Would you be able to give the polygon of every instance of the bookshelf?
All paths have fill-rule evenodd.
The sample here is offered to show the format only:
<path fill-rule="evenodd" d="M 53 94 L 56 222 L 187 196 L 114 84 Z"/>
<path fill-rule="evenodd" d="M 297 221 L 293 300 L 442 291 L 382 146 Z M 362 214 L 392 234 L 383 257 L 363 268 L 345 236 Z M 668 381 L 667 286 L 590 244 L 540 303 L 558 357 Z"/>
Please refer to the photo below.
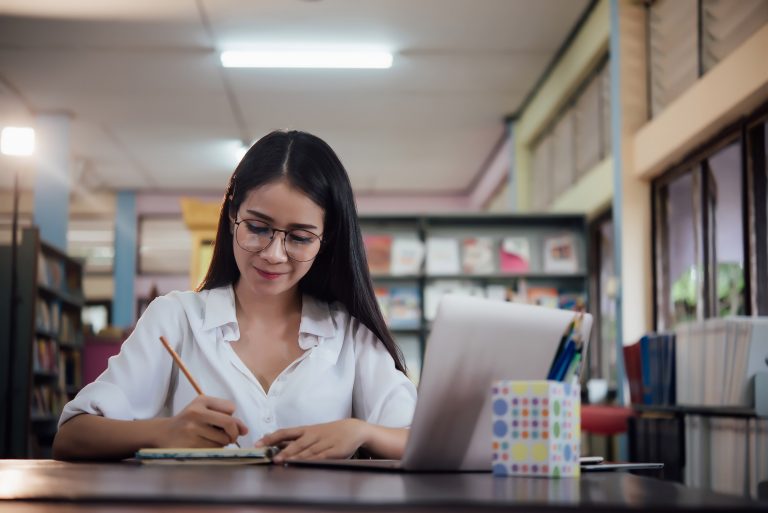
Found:
<path fill-rule="evenodd" d="M 636 414 L 629 420 L 630 459 L 634 461 L 662 461 L 665 467 L 660 477 L 695 487 L 756 498 L 760 488 L 768 484 L 768 321 L 763 317 L 743 317 L 733 316 L 677 324 L 674 332 L 646 334 L 635 344 L 623 347 L 633 409 Z"/>
<path fill-rule="evenodd" d="M 369 265 L 376 294 L 388 325 L 404 353 L 411 378 L 418 382 L 427 337 L 441 296 L 449 292 L 481 296 L 504 301 L 515 301 L 564 308 L 588 307 L 587 225 L 585 218 L 579 215 L 529 215 L 453 214 L 449 215 L 365 215 L 360 217 Z"/>
<path fill-rule="evenodd" d="M 13 393 L 9 411 L 9 457 L 50 458 L 52 441 L 63 405 L 79 391 L 82 385 L 81 354 L 83 343 L 81 311 L 84 302 L 82 284 L 83 264 L 41 240 L 36 227 L 23 230 L 18 253 L 18 269 L 17 338 L 12 342 L 15 346 L 15 360 L 10 367 L 10 381 Z"/>

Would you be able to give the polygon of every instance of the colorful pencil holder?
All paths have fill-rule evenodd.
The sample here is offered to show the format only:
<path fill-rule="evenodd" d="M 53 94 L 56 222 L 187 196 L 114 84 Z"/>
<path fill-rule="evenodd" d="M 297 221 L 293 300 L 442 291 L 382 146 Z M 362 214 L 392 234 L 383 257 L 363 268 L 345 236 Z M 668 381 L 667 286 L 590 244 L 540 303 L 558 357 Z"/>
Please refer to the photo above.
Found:
<path fill-rule="evenodd" d="M 580 386 L 556 381 L 522 381 L 498 380 L 492 384 L 492 467 L 494 475 L 505 476 L 575 477 L 580 475 L 579 457 L 580 453 Z"/>

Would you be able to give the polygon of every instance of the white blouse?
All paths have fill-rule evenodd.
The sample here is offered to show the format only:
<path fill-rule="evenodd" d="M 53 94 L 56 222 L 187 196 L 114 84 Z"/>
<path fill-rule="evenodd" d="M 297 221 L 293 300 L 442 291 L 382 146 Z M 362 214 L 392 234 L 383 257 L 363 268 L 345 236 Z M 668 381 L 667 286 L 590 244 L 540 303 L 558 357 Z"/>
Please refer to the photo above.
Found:
<path fill-rule="evenodd" d="M 173 292 L 154 300 L 140 319 L 134 331 L 123 344 L 119 354 L 110 358 L 107 370 L 85 387 L 64 407 L 59 426 L 75 415 L 85 413 L 123 420 L 145 419 L 178 414 L 197 396 L 195 390 L 173 363 L 159 339 L 162 334 L 175 349 L 206 395 L 229 399 L 236 405 L 235 415 L 248 426 L 250 432 L 237 440 L 242 447 L 250 446 L 264 435 L 281 428 L 328 422 L 353 417 L 388 427 L 410 427 L 416 400 L 416 388 L 406 376 L 395 368 L 394 361 L 384 346 L 371 331 L 339 304 L 327 304 L 304 294 L 298 344 L 306 352 L 282 372 L 266 392 L 253 374 L 238 357 L 230 343 L 240 338 L 236 316 L 234 292 L 231 286 L 198 292 Z"/>

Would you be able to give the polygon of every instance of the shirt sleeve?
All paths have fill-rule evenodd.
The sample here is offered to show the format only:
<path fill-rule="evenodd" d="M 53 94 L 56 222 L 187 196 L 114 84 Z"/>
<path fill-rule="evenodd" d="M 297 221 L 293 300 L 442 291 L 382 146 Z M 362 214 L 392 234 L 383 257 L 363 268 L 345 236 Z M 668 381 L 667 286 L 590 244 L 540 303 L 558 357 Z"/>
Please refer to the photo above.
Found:
<path fill-rule="evenodd" d="M 356 369 L 353 396 L 353 412 L 354 416 L 373 424 L 397 428 L 410 427 L 416 403 L 416 388 L 412 381 L 403 373 L 396 369 L 394 360 L 382 342 L 368 329 L 357 321 L 353 320 L 356 355 Z"/>
<path fill-rule="evenodd" d="M 158 338 L 163 334 L 174 347 L 179 347 L 186 330 L 182 327 L 186 316 L 178 300 L 163 295 L 153 301 L 139 320 L 133 332 L 122 345 L 120 353 L 110 358 L 107 369 L 93 382 L 84 387 L 64 408 L 59 421 L 59 427 L 73 417 L 85 413 L 120 420 L 148 419 L 159 415 L 166 402 L 172 370 L 172 359 Z"/>

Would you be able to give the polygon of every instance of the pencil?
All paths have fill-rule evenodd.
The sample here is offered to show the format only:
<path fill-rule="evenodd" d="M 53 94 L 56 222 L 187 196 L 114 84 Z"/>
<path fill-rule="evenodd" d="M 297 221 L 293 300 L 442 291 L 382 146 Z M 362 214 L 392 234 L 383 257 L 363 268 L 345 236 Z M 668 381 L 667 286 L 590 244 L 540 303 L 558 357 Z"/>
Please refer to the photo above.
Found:
<path fill-rule="evenodd" d="M 194 388 L 198 395 L 204 395 L 201 388 L 186 367 L 176 352 L 168 342 L 164 336 L 159 336 L 160 340 L 175 362 L 187 378 L 192 386 Z"/>
<path fill-rule="evenodd" d="M 173 348 L 167 341 L 163 335 L 159 337 L 163 345 L 169 353 L 174 361 L 187 378 L 192 386 L 194 388 L 198 395 L 204 395 L 200 387 L 194 378 L 188 370 L 179 356 Z M 240 447 L 239 443 L 236 441 L 233 443 L 238 447 Z"/>

